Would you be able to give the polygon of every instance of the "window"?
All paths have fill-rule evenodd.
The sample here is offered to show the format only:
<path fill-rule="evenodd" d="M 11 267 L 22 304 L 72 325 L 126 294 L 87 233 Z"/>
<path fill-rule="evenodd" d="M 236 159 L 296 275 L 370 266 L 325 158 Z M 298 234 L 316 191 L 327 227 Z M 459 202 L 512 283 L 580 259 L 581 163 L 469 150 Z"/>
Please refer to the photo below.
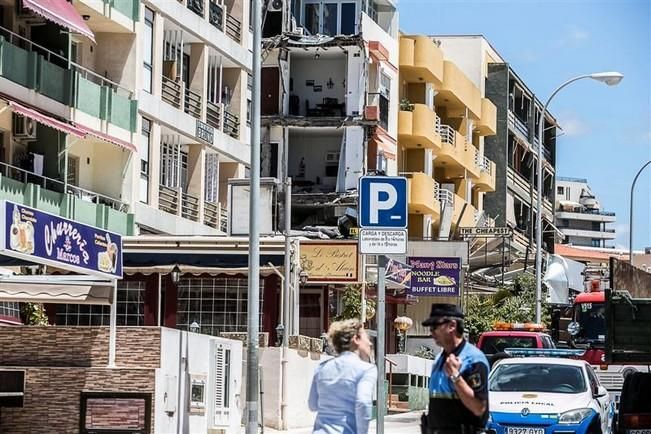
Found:
<path fill-rule="evenodd" d="M 218 170 L 219 160 L 218 154 L 210 153 L 206 154 L 205 163 L 205 202 L 216 203 L 218 200 L 218 194 L 219 174 Z"/>
<path fill-rule="evenodd" d="M 149 203 L 149 160 L 150 146 L 151 126 L 151 121 L 143 117 L 142 122 L 141 134 L 138 151 L 140 159 L 140 172 L 139 195 L 139 200 L 145 203 Z"/>
<path fill-rule="evenodd" d="M 564 187 L 562 186 L 558 186 L 557 189 L 557 195 L 564 195 Z"/>
<path fill-rule="evenodd" d="M 333 0 L 325 2 L 323 1 L 307 0 L 304 10 L 303 23 L 304 28 L 311 34 L 322 34 L 332 36 L 340 34 L 356 34 L 357 14 L 356 3 L 348 1 L 339 1 Z"/>
<path fill-rule="evenodd" d="M 218 335 L 222 332 L 247 332 L 248 283 L 246 278 L 182 278 L 178 284 L 177 329 L 189 330 L 190 323 L 197 321 L 203 334 Z M 260 279 L 260 286 L 262 296 L 264 280 Z M 262 324 L 262 309 L 260 315 L 260 324 Z M 260 302 L 261 306 L 263 301 L 261 295 Z"/>
<path fill-rule="evenodd" d="M 92 392 L 82 392 L 80 406 L 80 434 L 87 434 L 101 432 L 140 433 L 144 434 L 151 432 L 151 394 L 145 393 Z"/>
<path fill-rule="evenodd" d="M 247 126 L 250 126 L 251 124 L 251 115 L 252 103 L 250 99 L 247 99 L 247 107 L 246 118 Z"/>
<path fill-rule="evenodd" d="M 355 30 L 356 26 L 356 7 L 355 3 L 341 3 L 341 23 L 340 34 L 347 35 L 357 34 Z"/>
<path fill-rule="evenodd" d="M 142 42 L 143 46 L 143 89 L 150 94 L 152 91 L 152 82 L 153 48 L 153 38 L 154 12 L 150 9 L 145 7 L 144 22 L 144 30 Z"/>
<path fill-rule="evenodd" d="M 144 293 L 146 286 L 146 281 L 125 281 L 123 280 L 118 282 L 117 301 L 117 325 L 122 326 L 143 326 L 145 322 L 144 319 Z M 57 304 L 56 325 L 75 326 L 108 326 L 110 323 L 110 306 L 94 305 L 64 304 Z"/>
<path fill-rule="evenodd" d="M 18 302 L 0 302 L 0 317 L 4 317 L 15 318 L 16 320 L 20 320 L 20 307 Z"/>

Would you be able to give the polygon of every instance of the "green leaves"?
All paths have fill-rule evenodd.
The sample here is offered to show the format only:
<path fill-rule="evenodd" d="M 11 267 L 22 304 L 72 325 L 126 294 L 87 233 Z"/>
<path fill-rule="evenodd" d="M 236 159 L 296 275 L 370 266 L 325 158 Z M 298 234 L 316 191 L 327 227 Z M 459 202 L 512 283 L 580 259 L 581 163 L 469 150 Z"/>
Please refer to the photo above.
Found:
<path fill-rule="evenodd" d="M 361 284 L 349 284 L 344 291 L 342 299 L 342 309 L 340 313 L 334 317 L 335 321 L 350 319 L 357 319 L 361 318 L 362 310 L 362 305 Z M 376 302 L 373 300 L 366 298 L 366 316 L 368 320 L 375 314 Z"/>

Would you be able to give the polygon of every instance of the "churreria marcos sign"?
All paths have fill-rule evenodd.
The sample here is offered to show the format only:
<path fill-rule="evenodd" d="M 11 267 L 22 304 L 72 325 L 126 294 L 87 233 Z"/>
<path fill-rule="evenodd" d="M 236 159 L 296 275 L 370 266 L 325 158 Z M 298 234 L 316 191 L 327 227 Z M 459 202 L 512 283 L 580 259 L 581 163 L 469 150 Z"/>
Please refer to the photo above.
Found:
<path fill-rule="evenodd" d="M 14 257 L 37 263 L 41 263 L 76 272 L 99 275 L 113 279 L 122 277 L 122 244 L 120 235 L 8 201 L 2 201 L 0 205 L 4 227 L 1 232 L 0 243 L 0 254 Z"/>

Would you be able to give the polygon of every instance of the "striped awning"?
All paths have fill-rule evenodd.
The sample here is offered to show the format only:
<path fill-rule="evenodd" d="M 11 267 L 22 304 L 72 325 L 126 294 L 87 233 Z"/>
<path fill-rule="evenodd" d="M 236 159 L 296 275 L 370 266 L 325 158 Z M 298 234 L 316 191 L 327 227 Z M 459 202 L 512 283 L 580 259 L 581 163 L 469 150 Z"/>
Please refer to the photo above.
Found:
<path fill-rule="evenodd" d="M 73 32 L 82 34 L 95 42 L 95 38 L 93 33 L 71 3 L 65 0 L 22 0 L 22 6 L 42 17 L 57 24 L 67 28 Z"/>
<path fill-rule="evenodd" d="M 111 305 L 113 286 L 108 286 L 74 285 L 40 284 L 28 284 L 22 283 L 0 282 L 0 301 L 32 302 L 43 303 L 62 303 L 102 305 Z"/>
<path fill-rule="evenodd" d="M 137 152 L 137 148 L 131 143 L 105 133 L 77 124 L 77 127 L 88 135 L 92 136 L 106 142 L 126 149 L 133 152 Z"/>
<path fill-rule="evenodd" d="M 47 126 L 79 138 L 84 138 L 87 133 L 67 123 L 46 115 L 34 109 L 25 106 L 14 101 L 9 101 L 8 104 L 12 111 L 18 115 L 25 116 Z"/>

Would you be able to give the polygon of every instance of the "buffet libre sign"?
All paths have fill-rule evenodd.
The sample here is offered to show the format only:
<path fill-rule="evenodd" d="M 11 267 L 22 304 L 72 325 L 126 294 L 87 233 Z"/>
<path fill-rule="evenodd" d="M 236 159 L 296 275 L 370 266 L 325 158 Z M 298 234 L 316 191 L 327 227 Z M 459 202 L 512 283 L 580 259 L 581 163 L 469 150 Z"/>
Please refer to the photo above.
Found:
<path fill-rule="evenodd" d="M 5 226 L 0 233 L 0 254 L 14 257 L 38 264 L 44 264 L 75 272 L 98 275 L 102 277 L 113 279 L 122 277 L 122 244 L 120 235 L 18 204 L 3 200 L 0 205 L 2 220 Z"/>
<path fill-rule="evenodd" d="M 410 293 L 416 296 L 460 296 L 459 287 L 461 267 L 461 258 L 409 257 L 407 262 L 412 268 L 411 284 Z"/>

